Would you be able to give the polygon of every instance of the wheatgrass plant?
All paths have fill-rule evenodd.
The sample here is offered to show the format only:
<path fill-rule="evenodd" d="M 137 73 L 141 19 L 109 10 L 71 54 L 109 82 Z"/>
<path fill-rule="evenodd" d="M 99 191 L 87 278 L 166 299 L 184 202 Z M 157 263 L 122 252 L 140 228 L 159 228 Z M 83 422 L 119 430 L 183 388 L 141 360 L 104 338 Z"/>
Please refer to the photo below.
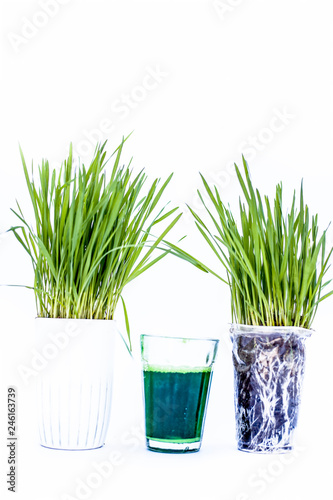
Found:
<path fill-rule="evenodd" d="M 206 209 L 214 226 L 214 234 L 196 213 L 189 207 L 200 232 L 228 273 L 226 280 L 213 271 L 214 275 L 229 284 L 231 293 L 232 320 L 240 324 L 279 326 L 297 326 L 307 328 L 311 327 L 319 302 L 333 294 L 332 290 L 323 295 L 323 290 L 330 282 L 325 279 L 333 249 L 326 252 L 326 230 L 319 236 L 318 215 L 310 217 L 308 206 L 304 204 L 303 191 L 303 183 L 301 184 L 298 210 L 296 206 L 296 193 L 294 193 L 290 210 L 285 217 L 282 205 L 282 183 L 277 185 L 273 205 L 266 195 L 263 200 L 258 190 L 253 188 L 247 164 L 243 156 L 244 177 L 236 164 L 235 169 L 246 202 L 239 200 L 240 224 L 237 223 L 230 209 L 226 207 L 217 188 L 211 189 L 201 174 L 205 190 L 215 210 L 214 215 L 198 190 L 199 197 Z"/>
<path fill-rule="evenodd" d="M 182 215 L 175 215 L 178 207 L 167 211 L 163 208 L 157 210 L 160 199 L 171 179 L 172 173 L 158 189 L 159 179 L 155 179 L 145 194 L 143 189 L 147 177 L 143 171 L 134 177 L 130 167 L 121 166 L 120 161 L 125 139 L 111 156 L 114 160 L 111 172 L 107 175 L 108 168 L 105 147 L 106 143 L 97 146 L 93 159 L 88 168 L 83 165 L 74 168 L 71 144 L 68 158 L 64 162 L 59 172 L 50 169 L 49 162 L 44 159 L 35 176 L 33 168 L 30 176 L 22 151 L 21 156 L 26 181 L 34 214 L 34 225 L 29 224 L 19 204 L 14 212 L 22 224 L 11 228 L 17 239 L 30 256 L 34 272 L 34 290 L 38 317 L 61 318 L 113 319 L 119 298 L 123 304 L 128 336 L 130 340 L 127 311 L 122 296 L 123 288 L 169 253 L 176 255 L 196 265 L 196 261 L 192 257 L 164 239 Z M 151 233 L 162 221 L 166 221 L 158 237 L 152 237 Z"/>

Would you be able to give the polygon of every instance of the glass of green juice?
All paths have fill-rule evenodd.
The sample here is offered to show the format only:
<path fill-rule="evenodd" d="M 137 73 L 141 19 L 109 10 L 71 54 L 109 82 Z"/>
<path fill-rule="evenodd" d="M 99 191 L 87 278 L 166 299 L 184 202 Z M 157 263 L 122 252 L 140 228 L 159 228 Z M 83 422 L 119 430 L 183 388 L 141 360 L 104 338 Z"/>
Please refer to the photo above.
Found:
<path fill-rule="evenodd" d="M 143 374 L 143 384 L 145 415 L 146 441 L 148 450 L 170 453 L 179 453 L 199 451 L 201 443 L 214 363 L 219 342 L 217 339 L 169 337 L 165 336 L 141 335 L 141 354 Z"/>

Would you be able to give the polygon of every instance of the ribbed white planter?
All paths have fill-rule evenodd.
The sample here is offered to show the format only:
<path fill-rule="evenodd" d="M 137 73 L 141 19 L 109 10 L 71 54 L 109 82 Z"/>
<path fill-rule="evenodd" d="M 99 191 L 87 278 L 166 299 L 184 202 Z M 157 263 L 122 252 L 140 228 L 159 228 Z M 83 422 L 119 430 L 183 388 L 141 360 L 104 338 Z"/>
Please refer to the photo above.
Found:
<path fill-rule="evenodd" d="M 40 440 L 41 445 L 50 448 L 66 450 L 83 450 L 99 448 L 104 445 L 110 417 L 113 374 L 114 341 L 117 330 L 115 320 L 62 319 L 36 318 L 35 322 L 36 326 L 37 348 L 47 363 L 39 375 L 37 390 Z"/>

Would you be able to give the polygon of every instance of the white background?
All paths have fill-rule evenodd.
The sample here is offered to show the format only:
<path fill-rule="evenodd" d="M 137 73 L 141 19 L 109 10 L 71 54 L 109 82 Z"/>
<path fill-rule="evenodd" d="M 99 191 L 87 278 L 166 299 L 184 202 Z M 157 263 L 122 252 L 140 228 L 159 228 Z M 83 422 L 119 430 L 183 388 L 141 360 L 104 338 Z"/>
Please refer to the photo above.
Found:
<path fill-rule="evenodd" d="M 70 141 L 86 162 L 97 140 L 108 139 L 110 153 L 118 144 L 122 136 L 135 131 L 125 147 L 124 162 L 132 156 L 135 171 L 145 167 L 150 179 L 176 173 L 165 197 L 185 213 L 172 239 L 188 234 L 184 247 L 215 269 L 219 266 L 198 234 L 184 204 L 188 203 L 202 214 L 195 193 L 200 184 L 199 171 L 219 187 L 224 200 L 236 208 L 240 189 L 230 165 L 240 161 L 243 151 L 249 162 L 254 183 L 265 193 L 272 194 L 276 182 L 283 180 L 287 208 L 292 191 L 304 179 L 305 197 L 312 213 L 319 212 L 321 230 L 332 220 L 332 109 L 330 103 L 332 43 L 330 36 L 332 14 L 329 0 L 318 2 L 306 0 L 226 0 L 215 4 L 213 0 L 95 1 L 63 0 L 51 15 L 42 8 L 43 1 L 1 1 L 1 96 L 0 233 L 17 222 L 10 212 L 17 198 L 23 207 L 29 207 L 18 150 L 19 141 L 29 163 L 47 157 L 56 167 L 66 155 Z M 24 384 L 17 367 L 31 363 L 34 335 L 35 304 L 32 292 L 23 288 L 0 287 L 1 369 L 0 414 L 0 498 L 13 498 L 6 490 L 7 455 L 6 444 L 6 393 L 8 385 L 16 385 L 18 393 L 18 500 L 48 500 L 84 497 L 75 490 L 95 472 L 94 464 L 114 460 L 113 472 L 85 496 L 94 499 L 148 499 L 257 500 L 330 498 L 332 494 L 332 376 L 331 372 L 332 332 L 332 299 L 322 304 L 314 323 L 315 335 L 307 342 L 308 354 L 302 409 L 293 455 L 257 456 L 236 452 L 233 407 L 233 378 L 228 329 L 230 314 L 228 290 L 218 280 L 170 257 L 130 285 L 124 294 L 130 315 L 134 347 L 134 361 L 118 341 L 112 416 L 106 447 L 92 452 L 59 452 L 43 449 L 38 445 L 35 406 L 35 377 Z M 143 414 L 139 357 L 139 333 L 218 337 L 221 341 L 211 392 L 202 450 L 197 454 L 178 456 L 147 452 L 142 435 Z M 0 235 L 0 284 L 31 284 L 32 278 L 29 260 L 11 234 Z M 328 241 L 332 244 L 332 228 L 328 229 Z M 121 307 L 117 319 L 123 328 Z M 147 75 L 158 72 L 155 80 Z M 284 114 L 283 121 L 274 117 Z"/>

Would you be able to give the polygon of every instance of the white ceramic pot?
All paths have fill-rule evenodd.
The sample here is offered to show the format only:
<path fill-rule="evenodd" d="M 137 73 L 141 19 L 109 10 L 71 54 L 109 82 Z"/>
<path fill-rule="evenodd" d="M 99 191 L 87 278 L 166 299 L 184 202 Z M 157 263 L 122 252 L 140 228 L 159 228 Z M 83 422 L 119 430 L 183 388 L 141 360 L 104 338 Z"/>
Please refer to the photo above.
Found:
<path fill-rule="evenodd" d="M 115 320 L 64 319 L 36 318 L 37 349 L 44 365 L 38 376 L 37 389 L 40 441 L 41 445 L 50 448 L 66 450 L 83 450 L 99 448 L 104 445 L 110 417 L 113 374 L 113 365 L 114 343 L 117 329 Z"/>

